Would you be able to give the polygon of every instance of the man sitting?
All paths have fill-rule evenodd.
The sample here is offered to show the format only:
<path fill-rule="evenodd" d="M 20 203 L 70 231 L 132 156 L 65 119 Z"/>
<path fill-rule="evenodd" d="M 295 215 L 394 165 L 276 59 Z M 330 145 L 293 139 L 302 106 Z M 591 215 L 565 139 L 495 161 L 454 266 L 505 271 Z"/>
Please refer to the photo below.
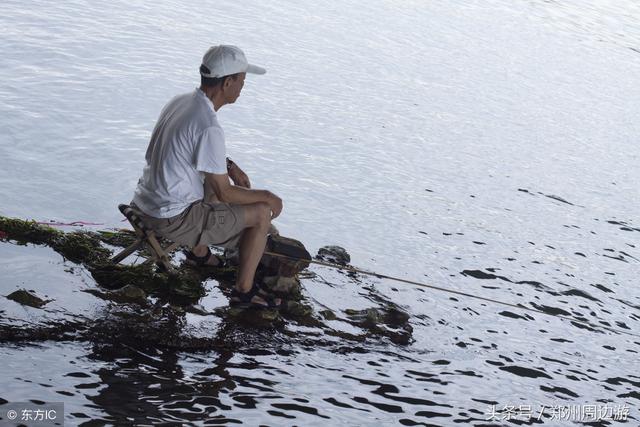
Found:
<path fill-rule="evenodd" d="M 223 106 L 234 103 L 241 93 L 247 73 L 262 74 L 266 72 L 263 68 L 248 64 L 244 53 L 236 46 L 220 45 L 210 48 L 204 55 L 200 69 L 201 86 L 191 92 L 176 96 L 163 109 L 153 131 L 145 157 L 147 162 L 132 199 L 132 206 L 141 212 L 142 220 L 160 236 L 191 248 L 186 254 L 188 262 L 197 265 L 217 266 L 223 261 L 211 253 L 209 245 L 235 247 L 239 244 L 239 268 L 236 283 L 230 301 L 232 305 L 276 308 L 281 302 L 254 282 L 255 272 L 264 251 L 271 220 L 279 215 L 283 207 L 281 198 L 266 190 L 251 189 L 248 177 L 238 166 L 226 157 L 225 136 L 215 113 Z"/>

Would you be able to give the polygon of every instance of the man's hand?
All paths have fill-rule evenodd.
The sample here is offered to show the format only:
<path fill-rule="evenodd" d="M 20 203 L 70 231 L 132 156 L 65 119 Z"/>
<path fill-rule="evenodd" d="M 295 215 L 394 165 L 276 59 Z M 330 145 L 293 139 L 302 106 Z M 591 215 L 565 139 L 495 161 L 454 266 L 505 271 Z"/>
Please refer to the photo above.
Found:
<path fill-rule="evenodd" d="M 272 193 L 270 193 L 270 195 L 267 201 L 271 209 L 272 213 L 271 219 L 274 219 L 279 216 L 283 208 L 283 203 L 281 198 Z"/>
<path fill-rule="evenodd" d="M 236 186 L 247 188 L 251 188 L 250 180 L 246 173 L 234 162 L 228 171 L 228 174 L 230 178 Z"/>

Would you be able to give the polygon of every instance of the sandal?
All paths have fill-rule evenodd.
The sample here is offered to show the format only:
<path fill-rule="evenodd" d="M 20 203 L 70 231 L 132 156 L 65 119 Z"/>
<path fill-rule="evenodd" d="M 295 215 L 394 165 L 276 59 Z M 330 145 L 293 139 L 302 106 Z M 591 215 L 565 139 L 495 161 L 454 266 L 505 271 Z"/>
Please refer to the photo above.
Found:
<path fill-rule="evenodd" d="M 241 292 L 234 288 L 231 293 L 230 306 L 242 308 L 271 309 L 279 309 L 282 305 L 282 299 L 279 304 L 276 304 L 274 295 L 265 291 L 265 290 L 256 283 L 254 283 L 251 289 L 245 293 Z M 267 304 L 252 301 L 256 296 L 262 299 Z"/>
<path fill-rule="evenodd" d="M 207 253 L 202 256 L 196 256 L 191 250 L 186 250 L 183 252 L 186 257 L 187 263 L 193 266 L 201 267 L 205 267 L 222 268 L 225 266 L 225 259 L 217 254 L 213 254 L 209 248 L 207 248 Z M 217 264 L 210 264 L 208 263 L 212 257 L 217 260 Z"/>

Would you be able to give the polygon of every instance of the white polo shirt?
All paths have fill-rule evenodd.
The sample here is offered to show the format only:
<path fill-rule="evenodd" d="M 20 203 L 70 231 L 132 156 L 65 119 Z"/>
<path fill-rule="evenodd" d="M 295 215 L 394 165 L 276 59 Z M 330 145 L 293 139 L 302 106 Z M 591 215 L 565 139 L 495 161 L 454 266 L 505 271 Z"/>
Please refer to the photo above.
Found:
<path fill-rule="evenodd" d="M 200 89 L 196 87 L 195 91 L 175 97 L 164 107 L 153 131 L 145 157 L 146 163 L 132 200 L 145 214 L 158 218 L 168 218 L 180 214 L 192 203 L 204 198 L 204 172 L 216 174 L 227 174 L 226 153 L 224 133 L 218 122 L 216 113 L 212 103 Z"/>

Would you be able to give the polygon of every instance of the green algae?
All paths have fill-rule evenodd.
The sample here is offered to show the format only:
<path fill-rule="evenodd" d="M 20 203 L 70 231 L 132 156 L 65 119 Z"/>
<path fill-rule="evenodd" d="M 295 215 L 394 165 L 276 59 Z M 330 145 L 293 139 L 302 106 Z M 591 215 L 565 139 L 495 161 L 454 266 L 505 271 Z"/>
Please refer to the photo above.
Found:
<path fill-rule="evenodd" d="M 110 260 L 112 252 L 103 246 L 103 242 L 118 246 L 122 246 L 132 243 L 135 238 L 134 234 L 126 230 L 110 232 L 98 232 L 76 231 L 69 233 L 64 233 L 47 226 L 35 222 L 11 218 L 0 217 L 0 231 L 6 235 L 5 239 L 13 240 L 21 244 L 31 243 L 44 245 L 48 246 L 68 260 L 85 266 L 99 285 L 107 289 L 115 289 L 127 286 L 136 286 L 148 293 L 157 293 L 167 295 L 173 294 L 185 297 L 196 298 L 202 297 L 205 293 L 202 283 L 203 278 L 192 271 L 180 271 L 174 275 L 158 271 L 156 267 L 149 263 L 134 265 L 113 264 Z"/>
<path fill-rule="evenodd" d="M 113 246 L 125 248 L 133 244 L 137 240 L 137 236 L 134 231 L 123 229 L 113 231 L 106 231 L 102 230 L 97 232 L 99 238 L 102 242 Z"/>
<path fill-rule="evenodd" d="M 90 266 L 102 263 L 107 262 L 111 255 L 111 251 L 101 245 L 100 240 L 95 233 L 76 231 L 77 232 L 68 233 L 60 235 L 50 244 L 52 248 L 66 259 L 76 263 L 81 263 Z"/>
<path fill-rule="evenodd" d="M 21 244 L 31 243 L 38 244 L 50 244 L 57 238 L 63 235 L 63 233 L 50 227 L 38 223 L 34 221 L 28 221 L 12 218 L 0 217 L 0 231 L 4 232 L 7 239 L 14 240 Z"/>

